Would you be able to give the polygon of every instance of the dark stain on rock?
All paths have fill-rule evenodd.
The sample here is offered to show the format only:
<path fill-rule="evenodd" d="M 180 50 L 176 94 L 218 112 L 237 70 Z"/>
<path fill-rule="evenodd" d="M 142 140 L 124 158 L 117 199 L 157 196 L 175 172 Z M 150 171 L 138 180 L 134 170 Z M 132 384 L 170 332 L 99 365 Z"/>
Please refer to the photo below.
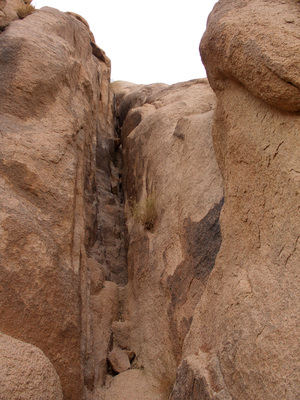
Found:
<path fill-rule="evenodd" d="M 205 378 L 198 374 L 191 368 L 186 360 L 184 360 L 177 370 L 176 380 L 171 396 L 171 400 L 180 400 L 184 399 L 195 400 L 211 400 L 212 398 L 209 393 L 208 385 Z"/>
<path fill-rule="evenodd" d="M 224 202 L 224 198 L 222 198 L 220 202 L 214 206 L 202 220 L 198 223 L 188 223 L 185 228 L 188 240 L 188 252 L 192 258 L 193 262 L 194 278 L 204 280 L 211 272 L 215 264 L 215 260 L 220 248 L 222 240 L 220 231 L 219 220 L 220 212 Z"/>
<path fill-rule="evenodd" d="M 174 352 L 179 362 L 184 339 L 190 327 L 194 310 L 203 293 L 208 278 L 215 264 L 216 257 L 219 251 L 222 240 L 219 223 L 220 212 L 224 202 L 224 198 L 222 198 L 219 203 L 214 206 L 200 222 L 193 222 L 189 219 L 185 219 L 184 226 L 185 234 L 183 240 L 182 246 L 185 252 L 185 260 L 178 266 L 173 275 L 168 278 L 168 286 L 171 296 L 171 301 L 168 312 L 171 333 L 173 340 Z M 189 299 L 190 303 L 188 309 L 190 313 L 177 321 L 177 316 L 180 310 Z"/>
<path fill-rule="evenodd" d="M 189 122 L 189 118 L 183 117 L 185 118 L 180 118 L 177 123 L 177 124 L 173 133 L 173 135 L 182 140 L 185 140 L 185 133 L 187 129 L 187 125 Z"/>

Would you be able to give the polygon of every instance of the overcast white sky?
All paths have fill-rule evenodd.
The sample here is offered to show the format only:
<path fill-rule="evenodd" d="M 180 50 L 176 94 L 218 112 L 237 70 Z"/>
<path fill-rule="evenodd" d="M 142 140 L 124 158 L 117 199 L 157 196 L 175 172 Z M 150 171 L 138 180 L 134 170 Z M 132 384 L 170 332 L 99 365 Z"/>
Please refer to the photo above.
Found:
<path fill-rule="evenodd" d="M 200 40 L 204 32 L 208 15 L 217 1 L 213 0 L 151 0 L 147 1 L 137 0 L 32 0 L 37 9 L 46 6 L 54 7 L 62 11 L 72 11 L 81 15 L 87 20 L 96 39 L 97 45 L 103 49 L 112 62 L 112 80 L 125 80 L 130 82 L 147 84 L 157 82 L 174 83 L 207 76 L 201 62 L 198 49 Z"/>

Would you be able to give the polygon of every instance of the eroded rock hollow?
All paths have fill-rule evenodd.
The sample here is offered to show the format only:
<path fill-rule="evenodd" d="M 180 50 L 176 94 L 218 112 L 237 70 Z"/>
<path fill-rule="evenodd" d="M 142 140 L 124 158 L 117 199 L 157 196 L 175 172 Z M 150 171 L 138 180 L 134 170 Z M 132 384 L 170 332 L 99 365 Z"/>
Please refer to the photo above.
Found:
<path fill-rule="evenodd" d="M 110 84 L 110 60 L 97 45 L 86 21 L 77 14 L 60 12 L 48 7 L 21 15 L 30 2 L 19 0 L 0 0 L 0 314 L 0 399 L 141 400 L 244 400 L 248 399 L 295 400 L 300 397 L 299 311 L 300 163 L 300 78 L 299 73 L 300 1 L 220 0 L 213 9 L 201 45 L 201 54 L 209 78 L 169 85 L 164 84 L 140 85 L 121 81 Z"/>

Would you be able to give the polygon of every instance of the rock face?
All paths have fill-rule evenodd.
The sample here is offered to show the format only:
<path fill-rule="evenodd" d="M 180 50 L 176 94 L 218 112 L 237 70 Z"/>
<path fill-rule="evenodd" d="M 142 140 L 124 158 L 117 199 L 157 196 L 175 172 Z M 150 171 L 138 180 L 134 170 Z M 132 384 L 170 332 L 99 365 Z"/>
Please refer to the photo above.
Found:
<path fill-rule="evenodd" d="M 240 0 L 236 1 L 220 0 L 216 5 L 208 20 L 208 28 L 201 42 L 201 54 L 203 62 L 206 66 L 209 80 L 214 90 L 221 90 L 226 87 L 227 79 L 237 81 L 252 94 L 268 104 L 289 111 L 298 111 L 300 107 L 300 97 L 299 92 L 300 84 L 299 61 L 299 0 L 293 0 L 284 1 L 278 0 L 253 0 Z"/>
<path fill-rule="evenodd" d="M 1 399 L 19 400 L 33 399 L 48 400 L 62 400 L 62 393 L 60 381 L 56 372 L 50 361 L 45 356 L 42 351 L 34 346 L 12 338 L 6 335 L 0 334 L 0 367 L 1 371 L 0 382 L 0 395 Z"/>
<path fill-rule="evenodd" d="M 108 360 L 114 372 L 119 373 L 121 373 L 129 369 L 130 369 L 130 363 L 129 358 L 126 352 L 123 350 L 119 348 L 114 348 L 108 355 Z"/>
<path fill-rule="evenodd" d="M 138 85 L 126 82 L 114 82 L 110 87 L 110 61 L 97 45 L 86 21 L 78 15 L 45 8 L 15 22 L 19 0 L 0 0 L 0 333 L 1 398 L 19 399 L 26 398 L 77 400 L 218 400 L 275 399 L 294 400 L 299 398 L 299 285 L 300 191 L 299 0 L 220 0 L 209 17 L 208 26 L 201 45 L 201 53 L 208 72 L 208 78 L 168 86 L 164 84 Z"/>
<path fill-rule="evenodd" d="M 143 370 L 133 369 L 124 372 L 114 377 L 107 388 L 101 389 L 96 392 L 94 398 L 98 400 L 164 400 L 166 397 L 162 395 L 161 387 L 152 375 Z"/>
<path fill-rule="evenodd" d="M 1 240 L 0 245 L 0 295 L 1 331 L 34 345 L 41 349 L 53 364 L 60 378 L 65 399 L 83 399 L 83 386 L 93 387 L 99 369 L 94 348 L 92 315 L 95 308 L 99 310 L 106 301 L 97 299 L 106 277 L 96 256 L 89 254 L 99 234 L 97 224 L 97 189 L 108 195 L 113 209 L 115 196 L 111 193 L 109 150 L 114 148 L 112 106 L 109 89 L 110 63 L 103 51 L 90 44 L 93 39 L 86 24 L 75 17 L 47 7 L 21 20 L 13 22 L 0 34 L 0 90 L 1 94 L 0 115 L 0 200 L 1 204 L 0 223 Z M 110 298 L 114 292 L 110 290 L 104 293 Z M 94 297 L 90 297 L 90 286 Z"/>
<path fill-rule="evenodd" d="M 223 188 L 212 145 L 211 127 L 215 98 L 206 80 L 197 80 L 170 86 L 159 84 L 143 86 L 119 82 L 113 84 L 121 130 L 124 163 L 123 178 L 125 197 L 125 207 L 128 230 L 128 282 L 120 324 L 124 324 L 126 340 L 117 339 L 119 344 L 136 354 L 135 366 L 152 374 L 157 380 L 161 389 L 159 398 L 168 398 L 174 380 L 177 365 L 180 361 L 183 342 L 192 321 L 194 309 L 204 290 L 221 243 L 221 236 L 218 223 L 220 210 L 223 203 Z M 120 325 L 113 334 L 119 337 Z"/>
<path fill-rule="evenodd" d="M 185 360 L 177 374 L 177 383 L 173 398 L 208 399 L 296 399 L 300 396 L 299 378 L 299 303 L 300 221 L 299 217 L 300 201 L 300 177 L 299 56 L 299 1 L 224 1 L 220 0 L 209 17 L 207 30 L 201 43 L 201 53 L 207 69 L 209 80 L 217 96 L 217 105 L 214 116 L 213 135 L 217 158 L 224 179 L 225 193 L 225 203 L 221 216 L 222 245 L 202 298 L 197 306 L 192 325 L 184 346 Z M 184 376 L 202 387 L 203 396 L 189 395 L 189 388 L 180 387 L 180 383 L 185 381 Z M 195 358 L 190 362 L 191 354 Z"/>

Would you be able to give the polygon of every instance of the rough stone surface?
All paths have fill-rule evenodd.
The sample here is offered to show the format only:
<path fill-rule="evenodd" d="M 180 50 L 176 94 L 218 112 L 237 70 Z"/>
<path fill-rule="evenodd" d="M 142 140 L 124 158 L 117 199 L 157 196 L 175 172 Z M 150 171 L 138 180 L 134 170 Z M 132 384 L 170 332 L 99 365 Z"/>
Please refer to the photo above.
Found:
<path fill-rule="evenodd" d="M 197 80 L 169 86 L 164 84 L 140 85 L 124 82 L 113 83 L 114 99 L 110 85 L 110 61 L 97 45 L 86 21 L 79 15 L 45 8 L 15 22 L 19 0 L 0 0 L 0 327 L 0 331 L 20 340 L 0 334 L 2 382 L 0 390 L 10 390 L 14 393 L 0 393 L 1 398 L 61 398 L 60 379 L 64 399 L 79 400 L 237 400 L 294 400 L 299 398 L 299 290 L 300 186 L 299 1 L 293 0 L 219 0 L 209 18 L 207 30 L 202 41 L 201 52 L 214 93 L 206 80 Z M 116 353 L 114 371 L 108 365 Z"/>
<path fill-rule="evenodd" d="M 198 80 L 169 86 L 161 84 L 144 86 L 118 82 L 112 83 L 116 94 L 116 102 L 121 131 L 124 162 L 123 181 L 125 196 L 125 208 L 128 231 L 128 284 L 126 288 L 125 304 L 121 317 L 124 329 L 120 339 L 120 323 L 113 325 L 117 343 L 136 353 L 135 367 L 142 367 L 157 379 L 171 384 L 175 377 L 176 365 L 180 362 L 182 345 L 191 323 L 194 309 L 205 287 L 221 243 L 221 238 L 218 221 L 223 199 L 222 183 L 212 147 L 211 126 L 215 98 L 206 80 Z M 145 229 L 136 209 L 144 209 L 148 196 L 153 196 L 157 215 L 154 228 Z"/>
<path fill-rule="evenodd" d="M 199 380 L 206 379 L 208 398 L 214 398 L 210 393 L 214 392 L 214 376 L 221 371 L 225 391 L 234 399 L 298 399 L 300 394 L 299 304 L 300 221 L 299 217 L 300 203 L 300 142 L 299 129 L 300 125 L 298 88 L 299 66 L 299 1 L 224 1 L 220 0 L 209 18 L 207 31 L 201 45 L 201 52 L 207 68 L 210 81 L 217 95 L 217 105 L 214 117 L 213 134 L 217 158 L 224 179 L 225 193 L 225 202 L 221 215 L 222 245 L 213 270 L 209 277 L 206 288 L 196 309 L 191 328 L 185 342 L 184 356 L 202 354 L 198 367 Z M 217 367 L 211 366 L 210 359 L 215 359 Z"/>
<path fill-rule="evenodd" d="M 59 378 L 53 366 L 49 360 L 40 349 L 34 346 L 12 338 L 6 335 L 0 334 L 0 399 L 19 400 L 37 399 L 42 400 L 63 400 L 61 385 Z"/>
<path fill-rule="evenodd" d="M 201 41 L 201 56 L 206 67 L 209 81 L 214 90 L 222 90 L 226 88 L 227 80 L 235 80 L 245 87 L 247 91 L 269 104 L 284 110 L 293 111 L 300 110 L 300 74 L 299 55 L 300 35 L 299 0 L 220 0 L 215 6 L 213 11 L 209 16 L 207 29 Z"/>
<path fill-rule="evenodd" d="M 106 388 L 100 390 L 95 394 L 95 398 L 98 400 L 164 400 L 168 398 L 170 387 L 164 386 L 164 382 L 159 382 L 150 374 L 143 370 L 134 369 L 126 371 L 114 377 L 109 383 Z"/>
<path fill-rule="evenodd" d="M 111 96 L 109 91 L 110 63 L 101 61 L 94 56 L 89 29 L 77 18 L 50 8 L 44 8 L 21 20 L 12 22 L 0 35 L 0 90 L 1 94 L 0 115 L 0 201 L 1 205 L 0 218 L 0 297 L 1 331 L 39 347 L 52 362 L 60 378 L 65 399 L 82 399 L 84 382 L 90 389 L 96 378 L 93 334 L 92 309 L 90 302 L 90 275 L 92 280 L 92 294 L 99 292 L 103 278 L 100 271 L 88 271 L 93 265 L 87 263 L 87 255 L 97 239 L 97 202 L 96 189 L 102 186 L 96 170 L 98 153 L 97 146 L 108 147 L 109 140 L 113 144 L 113 128 Z"/>
<path fill-rule="evenodd" d="M 114 321 L 118 320 L 119 316 L 118 291 L 117 285 L 113 282 L 106 281 L 101 292 L 96 295 L 92 295 L 90 300 L 92 313 L 92 336 L 93 346 L 90 347 L 91 355 L 94 359 L 94 366 L 92 363 L 90 370 L 91 374 L 89 378 L 90 385 L 88 389 L 92 390 L 97 386 L 102 386 L 105 382 L 107 371 L 107 355 L 112 349 L 112 344 L 111 327 Z"/>
<path fill-rule="evenodd" d="M 121 373 L 129 369 L 130 369 L 130 361 L 127 353 L 123 350 L 119 348 L 114 348 L 108 355 L 108 361 L 110 365 L 114 372 L 119 373 Z"/>
<path fill-rule="evenodd" d="M 228 392 L 224 388 L 224 382 L 217 358 L 210 360 L 205 359 L 205 353 L 201 356 L 197 355 L 196 357 L 195 355 L 185 358 L 177 370 L 176 381 L 171 394 L 171 400 L 181 400 L 185 399 L 194 400 L 232 400 L 232 398 Z M 209 365 L 209 370 L 201 369 L 202 365 Z M 209 371 L 214 367 L 214 374 L 209 374 Z"/>
<path fill-rule="evenodd" d="M 114 345 L 119 347 L 123 349 L 127 349 L 130 342 L 129 340 L 130 336 L 130 331 L 131 329 L 129 321 L 116 321 L 112 324 L 113 340 Z M 130 352 L 129 349 L 128 352 Z"/>

